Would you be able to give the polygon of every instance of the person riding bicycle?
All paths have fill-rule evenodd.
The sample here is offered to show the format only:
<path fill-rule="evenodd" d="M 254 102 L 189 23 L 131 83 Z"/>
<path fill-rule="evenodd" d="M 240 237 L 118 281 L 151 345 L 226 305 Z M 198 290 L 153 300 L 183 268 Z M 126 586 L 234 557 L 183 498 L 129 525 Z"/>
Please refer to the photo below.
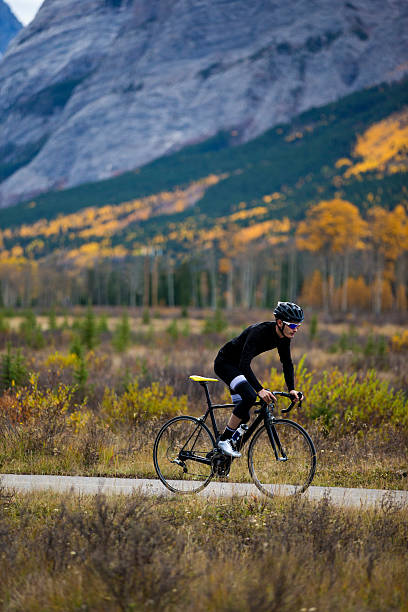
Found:
<path fill-rule="evenodd" d="M 255 402 L 258 396 L 267 403 L 277 400 L 271 391 L 263 388 L 255 376 L 250 366 L 252 359 L 259 354 L 272 349 L 277 348 L 282 365 L 285 381 L 289 392 L 294 402 L 302 399 L 302 394 L 295 390 L 294 375 L 294 369 L 291 356 L 290 343 L 304 319 L 303 309 L 295 303 L 279 301 L 274 311 L 276 321 L 268 321 L 250 325 L 242 333 L 225 344 L 219 351 L 214 362 L 214 370 L 217 376 L 227 384 L 231 393 L 232 400 L 235 406 L 226 427 L 217 444 L 218 448 L 231 457 L 240 457 L 241 455 L 233 446 L 232 437 L 240 424 L 249 422 L 249 410 Z"/>

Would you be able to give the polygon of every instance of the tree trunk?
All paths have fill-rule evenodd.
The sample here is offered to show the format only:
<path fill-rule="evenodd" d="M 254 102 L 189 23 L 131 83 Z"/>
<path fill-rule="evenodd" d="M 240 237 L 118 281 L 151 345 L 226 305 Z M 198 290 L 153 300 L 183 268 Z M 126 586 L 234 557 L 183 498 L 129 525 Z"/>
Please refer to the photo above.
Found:
<path fill-rule="evenodd" d="M 143 295 L 143 306 L 148 307 L 150 303 L 150 256 L 146 254 L 144 260 L 144 272 Z"/>
<path fill-rule="evenodd" d="M 342 312 L 346 312 L 348 307 L 348 288 L 349 266 L 349 253 L 347 250 L 344 256 L 344 272 L 343 276 L 342 297 L 341 308 Z"/>

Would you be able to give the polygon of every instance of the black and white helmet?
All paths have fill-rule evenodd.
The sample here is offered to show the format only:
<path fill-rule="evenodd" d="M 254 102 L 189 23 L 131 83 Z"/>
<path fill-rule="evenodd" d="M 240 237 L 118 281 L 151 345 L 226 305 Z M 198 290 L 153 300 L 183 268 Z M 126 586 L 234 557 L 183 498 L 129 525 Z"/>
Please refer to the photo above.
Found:
<path fill-rule="evenodd" d="M 303 322 L 304 318 L 304 313 L 302 308 L 296 304 L 291 302 L 283 302 L 279 301 L 275 309 L 274 310 L 274 314 L 277 319 L 288 322 L 299 323 Z"/>

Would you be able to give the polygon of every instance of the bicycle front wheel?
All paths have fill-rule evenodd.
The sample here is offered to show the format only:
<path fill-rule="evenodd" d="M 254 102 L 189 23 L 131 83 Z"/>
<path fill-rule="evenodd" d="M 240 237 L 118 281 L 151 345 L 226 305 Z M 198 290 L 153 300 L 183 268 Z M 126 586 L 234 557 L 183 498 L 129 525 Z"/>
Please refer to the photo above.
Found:
<path fill-rule="evenodd" d="M 284 419 L 275 421 L 271 424 L 272 442 L 265 425 L 259 428 L 252 439 L 248 453 L 248 460 L 249 470 L 255 484 L 261 492 L 271 497 L 281 494 L 286 495 L 302 493 L 310 484 L 314 476 L 316 465 L 316 452 L 311 438 L 303 428 L 293 421 Z"/>
<path fill-rule="evenodd" d="M 196 493 L 200 491 L 209 483 L 213 476 L 211 461 L 211 453 L 215 446 L 215 441 L 208 427 L 198 419 L 188 416 L 180 416 L 172 419 L 165 424 L 159 432 L 155 441 L 153 453 L 154 466 L 161 481 L 168 489 L 176 493 Z"/>

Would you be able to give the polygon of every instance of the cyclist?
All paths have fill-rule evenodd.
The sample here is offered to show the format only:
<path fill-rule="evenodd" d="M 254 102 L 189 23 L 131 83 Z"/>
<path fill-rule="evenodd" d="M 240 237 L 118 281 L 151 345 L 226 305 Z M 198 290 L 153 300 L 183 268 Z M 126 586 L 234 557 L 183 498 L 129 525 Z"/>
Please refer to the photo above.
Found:
<path fill-rule="evenodd" d="M 290 343 L 304 319 L 303 309 L 295 303 L 279 301 L 274 311 L 276 321 L 266 321 L 249 326 L 242 333 L 225 344 L 217 354 L 214 364 L 215 374 L 228 385 L 231 393 L 232 400 L 235 406 L 226 427 L 218 442 L 218 447 L 226 454 L 233 457 L 241 457 L 240 453 L 234 449 L 231 438 L 241 423 L 248 423 L 250 409 L 257 399 L 257 395 L 263 400 L 268 403 L 276 399 L 270 390 L 264 389 L 255 376 L 250 366 L 252 359 L 259 354 L 272 349 L 277 348 L 282 365 L 285 381 L 289 392 L 295 402 L 302 398 L 301 393 L 295 390 L 294 371 L 290 349 Z"/>

